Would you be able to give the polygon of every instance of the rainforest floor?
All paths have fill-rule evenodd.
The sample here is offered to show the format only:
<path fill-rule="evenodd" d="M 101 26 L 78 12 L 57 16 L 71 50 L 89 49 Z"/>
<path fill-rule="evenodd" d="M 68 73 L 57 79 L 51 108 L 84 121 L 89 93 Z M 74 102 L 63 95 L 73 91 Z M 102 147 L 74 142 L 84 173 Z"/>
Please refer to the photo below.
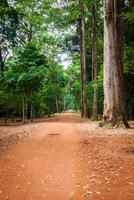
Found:
<path fill-rule="evenodd" d="M 91 200 L 134 200 L 134 128 L 128 130 L 123 128 L 112 130 L 103 129 L 98 127 L 98 122 L 93 122 L 89 120 L 80 118 L 79 114 L 70 111 L 65 113 L 59 114 L 52 118 L 25 124 L 27 125 L 0 126 L 0 200 Z M 131 123 L 132 127 L 134 124 L 132 121 Z"/>

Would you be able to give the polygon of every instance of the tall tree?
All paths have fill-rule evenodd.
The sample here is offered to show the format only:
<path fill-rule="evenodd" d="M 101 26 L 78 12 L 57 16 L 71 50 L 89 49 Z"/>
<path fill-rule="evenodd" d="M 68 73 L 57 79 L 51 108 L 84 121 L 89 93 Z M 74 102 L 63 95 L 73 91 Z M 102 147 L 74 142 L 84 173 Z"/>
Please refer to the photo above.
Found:
<path fill-rule="evenodd" d="M 123 94 L 124 88 L 123 67 L 123 20 L 120 14 L 122 9 L 124 5 L 122 0 L 113 0 L 115 1 L 108 0 L 104 0 L 104 111 L 103 116 L 106 123 L 109 122 L 113 124 L 111 125 L 119 125 L 122 121 L 126 127 L 130 127 L 129 126 L 125 118 L 125 109 L 124 92 Z"/>
<path fill-rule="evenodd" d="M 16 43 L 16 33 L 18 26 L 19 21 L 18 18 L 18 14 L 14 7 L 10 5 L 8 1 L 7 0 L 4 0 L 0 1 L 0 70 L 3 71 L 4 69 L 5 63 L 7 58 L 11 52 L 11 47 L 13 47 Z"/>
<path fill-rule="evenodd" d="M 80 21 L 79 23 L 80 27 L 79 25 L 80 31 L 80 53 L 81 69 L 81 116 L 83 117 L 87 117 L 87 113 L 86 98 L 86 84 L 87 78 L 86 61 L 86 45 L 85 41 L 86 37 L 85 39 L 86 36 L 85 31 L 86 33 L 85 27 L 85 23 L 84 10 L 84 6 L 82 2 L 80 1 L 79 5 L 80 7 Z"/>
<path fill-rule="evenodd" d="M 96 19 L 97 21 L 96 16 L 96 3 L 94 3 L 92 7 L 92 16 L 93 32 L 92 30 L 93 38 L 92 53 L 92 66 L 93 70 L 91 71 L 93 71 L 94 87 L 93 105 L 93 111 L 92 116 L 93 120 L 97 120 L 98 116 L 97 117 L 98 113 L 98 92 L 97 77 L 98 68 L 97 57 L 97 23 Z"/>

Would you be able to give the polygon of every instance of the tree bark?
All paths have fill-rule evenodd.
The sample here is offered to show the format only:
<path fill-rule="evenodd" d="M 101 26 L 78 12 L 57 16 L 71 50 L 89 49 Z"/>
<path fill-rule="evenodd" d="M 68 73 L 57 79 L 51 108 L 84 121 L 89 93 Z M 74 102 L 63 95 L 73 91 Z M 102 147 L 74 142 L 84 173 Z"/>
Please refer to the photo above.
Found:
<path fill-rule="evenodd" d="M 97 76 L 98 70 L 97 55 L 97 32 L 96 27 L 97 29 L 96 13 L 96 5 L 94 4 L 92 8 L 92 16 L 93 32 L 93 38 L 92 53 L 92 69 L 93 73 L 94 87 L 93 105 L 93 109 L 92 118 L 93 120 L 97 120 L 98 118 L 98 91 Z"/>
<path fill-rule="evenodd" d="M 64 95 L 64 112 L 66 109 L 66 99 Z"/>
<path fill-rule="evenodd" d="M 28 99 L 29 98 L 25 97 L 25 122 L 27 120 L 28 116 L 27 117 L 28 111 Z"/>
<path fill-rule="evenodd" d="M 57 113 L 61 112 L 59 110 L 59 106 L 58 97 L 56 97 L 56 109 Z"/>
<path fill-rule="evenodd" d="M 83 92 L 84 88 L 83 81 L 83 73 L 82 58 L 82 33 L 81 29 L 82 31 L 81 25 L 82 27 L 81 21 L 81 19 L 79 23 L 80 35 L 80 61 L 81 71 L 80 75 L 81 83 L 81 117 L 84 117 L 84 99 Z"/>
<path fill-rule="evenodd" d="M 3 61 L 1 47 L 0 50 L 0 70 L 3 71 L 4 69 L 4 62 Z"/>
<path fill-rule="evenodd" d="M 24 125 L 25 123 L 25 97 L 23 97 L 22 108 L 22 121 Z"/>
<path fill-rule="evenodd" d="M 86 53 L 85 36 L 85 26 L 84 11 L 82 3 L 80 1 L 80 21 L 79 25 L 80 31 L 80 55 L 81 71 L 81 116 L 83 117 L 87 117 L 87 113 L 86 98 L 86 83 L 87 79 L 86 72 L 87 74 L 86 69 Z"/>
<path fill-rule="evenodd" d="M 31 102 L 30 115 L 31 123 L 33 120 L 33 102 L 31 100 Z"/>
<path fill-rule="evenodd" d="M 118 125 L 122 122 L 124 123 L 127 128 L 129 126 L 125 118 L 125 103 L 123 91 L 124 86 L 123 67 L 123 20 L 121 16 L 120 17 L 122 6 L 122 0 L 104 0 L 104 109 L 103 114 L 104 120 L 106 123 L 110 123 L 113 125 Z"/>

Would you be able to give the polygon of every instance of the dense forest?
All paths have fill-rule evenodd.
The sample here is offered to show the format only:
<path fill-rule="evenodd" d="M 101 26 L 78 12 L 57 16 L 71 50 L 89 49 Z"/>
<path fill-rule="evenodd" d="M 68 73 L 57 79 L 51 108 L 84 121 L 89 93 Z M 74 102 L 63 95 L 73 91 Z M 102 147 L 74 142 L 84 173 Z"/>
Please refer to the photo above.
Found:
<path fill-rule="evenodd" d="M 88 117 L 94 120 L 101 120 L 103 115 L 104 122 L 101 125 L 109 121 L 113 125 L 119 125 L 122 120 L 126 127 L 130 127 L 127 121 L 134 119 L 134 22 L 134 4 L 133 0 L 124 1 L 120 0 L 113 1 L 109 0 L 74 0 L 43 0 L 39 1 L 35 0 L 1 0 L 0 3 L 0 119 L 5 122 L 10 119 L 11 121 L 22 120 L 24 124 L 27 119 L 32 120 L 36 118 L 52 115 L 69 109 L 73 109 L 81 112 L 81 117 Z"/>

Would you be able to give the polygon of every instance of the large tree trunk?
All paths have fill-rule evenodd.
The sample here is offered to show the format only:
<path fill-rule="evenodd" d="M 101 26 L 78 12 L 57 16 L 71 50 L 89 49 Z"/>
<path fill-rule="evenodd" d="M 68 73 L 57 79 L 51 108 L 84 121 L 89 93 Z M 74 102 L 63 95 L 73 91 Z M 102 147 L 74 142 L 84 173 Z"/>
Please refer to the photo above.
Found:
<path fill-rule="evenodd" d="M 80 16 L 81 14 L 80 21 L 80 53 L 81 69 L 81 116 L 83 117 L 87 117 L 87 113 L 86 98 L 86 79 L 87 81 L 86 74 L 86 53 L 85 36 L 85 25 L 84 12 L 82 3 L 80 1 Z"/>
<path fill-rule="evenodd" d="M 122 122 L 124 122 L 125 126 L 129 126 L 125 119 L 125 104 L 123 90 L 124 85 L 123 70 L 123 21 L 120 15 L 123 4 L 122 5 L 123 0 L 104 0 L 104 112 L 103 114 L 105 122 L 108 122 L 113 124 L 114 125 L 118 125 Z"/>
<path fill-rule="evenodd" d="M 93 28 L 93 38 L 92 53 L 92 69 L 93 75 L 94 85 L 94 89 L 93 104 L 93 109 L 92 118 L 93 120 L 97 120 L 98 118 L 98 92 L 97 77 L 98 70 L 97 55 L 97 34 L 96 27 L 97 29 L 96 14 L 96 5 L 94 4 L 92 8 L 92 12 Z"/>

